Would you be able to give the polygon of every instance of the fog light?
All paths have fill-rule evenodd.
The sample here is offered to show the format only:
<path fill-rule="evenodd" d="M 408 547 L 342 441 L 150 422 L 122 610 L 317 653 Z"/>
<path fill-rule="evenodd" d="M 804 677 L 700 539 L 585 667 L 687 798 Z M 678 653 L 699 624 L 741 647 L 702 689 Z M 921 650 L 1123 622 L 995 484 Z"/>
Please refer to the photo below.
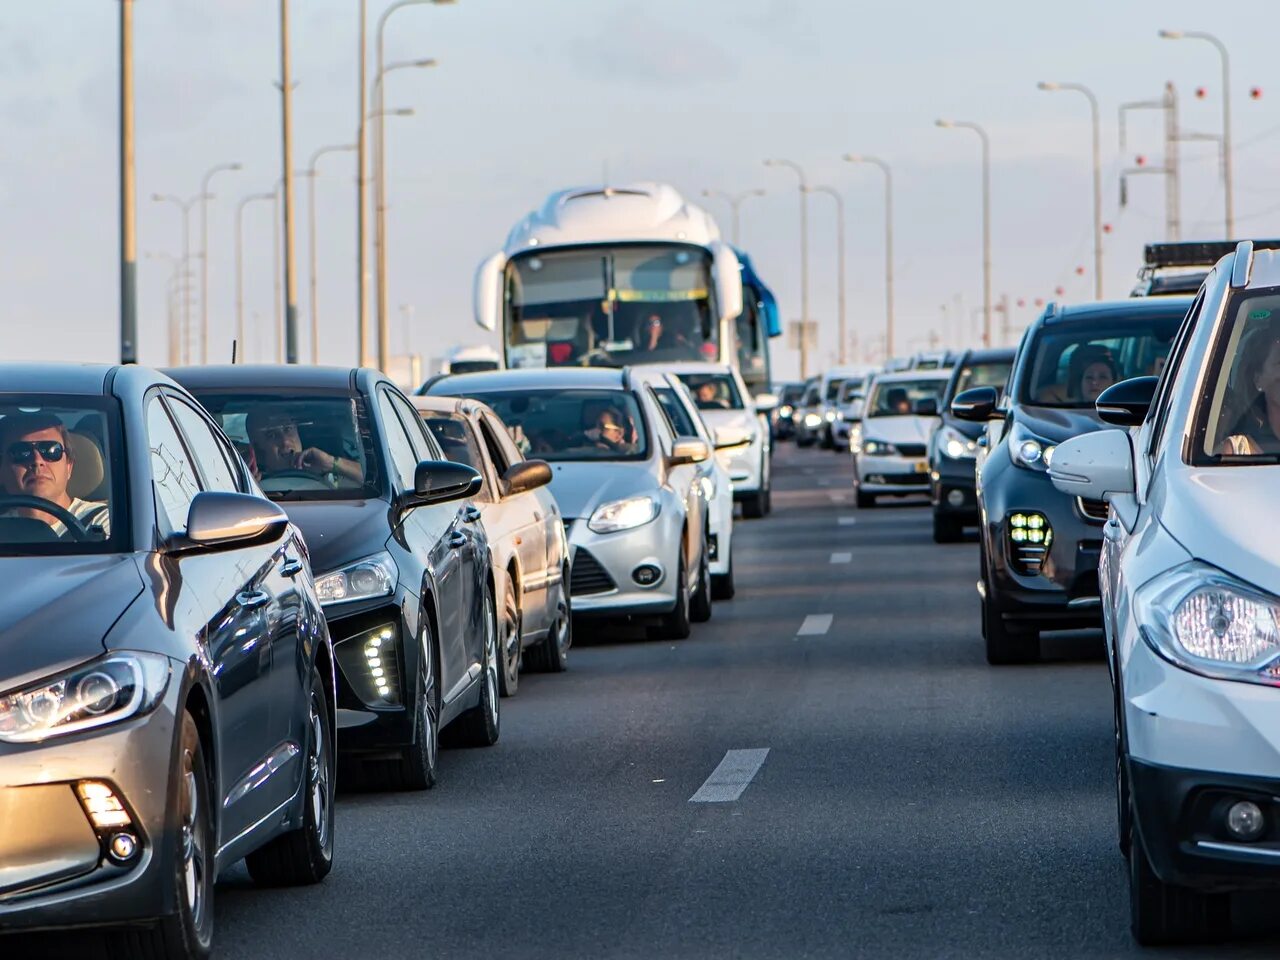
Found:
<path fill-rule="evenodd" d="M 359 700 L 370 707 L 397 706 L 401 704 L 401 695 L 398 626 L 393 623 L 385 623 L 337 643 L 335 650 L 341 670 Z"/>
<path fill-rule="evenodd" d="M 130 833 L 117 833 L 111 839 L 109 845 L 109 853 L 116 861 L 124 862 L 133 858 L 138 848 L 137 839 Z"/>
<path fill-rule="evenodd" d="M 1028 524 L 1026 515 L 1018 513 L 1011 516 L 1009 522 L 1011 527 L 1016 528 L 1025 528 Z"/>
<path fill-rule="evenodd" d="M 95 828 L 100 831 L 108 829 L 129 826 L 131 822 L 130 816 L 110 786 L 105 783 L 96 781 L 85 781 L 77 784 L 77 792 L 86 813 Z"/>
<path fill-rule="evenodd" d="M 959 507 L 963 505 L 965 499 L 963 492 L 957 489 L 954 489 L 947 494 L 947 503 L 953 507 Z"/>
<path fill-rule="evenodd" d="M 707 544 L 708 556 L 711 561 L 716 561 L 718 558 L 718 535 L 714 534 L 709 534 Z"/>
<path fill-rule="evenodd" d="M 1026 529 L 1020 528 L 1015 528 L 1010 531 L 1010 537 L 1013 542 L 1020 543 L 1026 541 L 1028 535 Z"/>
<path fill-rule="evenodd" d="M 1266 824 L 1263 812 L 1258 805 L 1250 801 L 1238 801 L 1229 808 L 1226 817 L 1226 825 L 1229 832 L 1237 839 L 1247 842 L 1252 842 L 1260 838 L 1265 830 Z"/>
<path fill-rule="evenodd" d="M 632 575 L 634 582 L 641 587 L 649 587 L 655 585 L 661 578 L 661 569 L 655 565 L 649 564 L 642 564 L 634 569 Z"/>

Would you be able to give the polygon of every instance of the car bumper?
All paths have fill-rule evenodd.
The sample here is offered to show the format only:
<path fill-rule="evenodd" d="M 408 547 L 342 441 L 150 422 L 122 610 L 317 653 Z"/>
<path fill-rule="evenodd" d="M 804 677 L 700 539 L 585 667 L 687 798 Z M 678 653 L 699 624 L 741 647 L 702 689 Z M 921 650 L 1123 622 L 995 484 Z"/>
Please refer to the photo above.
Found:
<path fill-rule="evenodd" d="M 664 511 L 654 521 L 630 530 L 601 535 L 589 530 L 584 519 L 573 520 L 569 529 L 569 539 L 573 560 L 571 572 L 571 597 L 575 616 L 611 616 L 660 615 L 670 612 L 675 606 L 677 595 L 677 574 L 682 531 L 679 518 Z M 648 586 L 640 586 L 633 575 L 640 567 L 655 566 L 660 573 L 656 582 Z"/>
<path fill-rule="evenodd" d="M 721 457 L 721 463 L 730 479 L 735 499 L 741 499 L 745 496 L 755 494 L 761 488 L 761 453 L 757 440 L 746 448 L 746 452 L 737 455 Z"/>
<path fill-rule="evenodd" d="M 855 472 L 859 489 L 867 493 L 898 493 L 929 492 L 929 476 L 927 460 L 923 457 L 875 456 L 860 454 L 854 457 Z"/>
<path fill-rule="evenodd" d="M 177 710 L 180 704 L 181 666 L 175 663 L 164 699 L 151 713 L 122 724 L 32 745 L 0 744 L 0 931 L 27 930 L 141 922 L 172 913 L 176 908 L 172 879 L 174 833 L 168 827 Z M 89 780 L 108 784 L 129 814 L 129 825 L 95 830 L 76 795 L 75 784 Z M 137 853 L 124 864 L 114 863 L 107 853 L 112 835 L 127 831 L 137 840 Z"/>
<path fill-rule="evenodd" d="M 850 442 L 851 427 L 850 422 L 842 419 L 834 422 L 831 429 L 833 444 L 838 448 L 842 450 L 848 450 Z"/>
<path fill-rule="evenodd" d="M 979 511 L 976 494 L 976 483 L 974 469 L 975 460 L 958 460 L 939 456 L 930 475 L 930 491 L 935 513 L 975 524 L 979 521 Z"/>
<path fill-rule="evenodd" d="M 390 598 L 325 609 L 337 666 L 337 743 L 340 754 L 358 754 L 366 758 L 383 753 L 393 755 L 413 741 L 417 688 L 412 679 L 418 676 L 421 647 L 417 640 L 417 622 L 410 617 L 416 606 L 402 590 L 398 605 Z M 378 697 L 364 648 L 368 637 L 388 627 L 394 630 L 393 652 L 387 653 L 384 645 L 380 661 L 385 676 L 394 671 L 392 687 L 395 691 L 397 703 L 387 704 Z"/>

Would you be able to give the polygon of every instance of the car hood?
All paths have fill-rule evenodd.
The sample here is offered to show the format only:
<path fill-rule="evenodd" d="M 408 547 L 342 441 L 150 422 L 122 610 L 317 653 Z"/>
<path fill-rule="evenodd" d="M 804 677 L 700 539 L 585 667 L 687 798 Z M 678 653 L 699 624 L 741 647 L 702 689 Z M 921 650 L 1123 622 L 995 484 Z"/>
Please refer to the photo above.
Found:
<path fill-rule="evenodd" d="M 1268 519 L 1274 515 L 1274 492 L 1280 483 L 1280 466 L 1268 466 L 1193 468 L 1176 481 L 1177 503 L 1166 509 L 1156 503 L 1162 523 L 1173 537 L 1194 557 L 1280 597 L 1280 540 L 1267 534 Z"/>
<path fill-rule="evenodd" d="M 389 504 L 381 499 L 352 501 L 287 501 L 279 504 L 302 533 L 310 555 L 312 569 L 319 575 L 381 551 L 390 537 Z"/>
<path fill-rule="evenodd" d="M 718 409 L 700 410 L 702 418 L 711 429 L 712 433 L 721 428 L 736 429 L 754 434 L 758 425 L 757 415 L 753 411 L 728 409 L 719 410 Z"/>
<path fill-rule="evenodd" d="M 900 416 L 880 416 L 867 419 L 863 421 L 862 431 L 864 439 L 886 441 L 892 443 L 927 443 L 933 430 L 938 422 L 937 418 L 910 415 Z"/>
<path fill-rule="evenodd" d="M 1064 441 L 1073 437 L 1109 427 L 1100 420 L 1094 408 L 1068 409 L 1033 406 L 1023 406 L 1018 409 L 1017 420 L 1030 432 L 1054 444 Z"/>
<path fill-rule="evenodd" d="M 650 463 L 614 462 L 597 464 L 580 462 L 558 462 L 552 464 L 553 472 L 550 488 L 557 499 L 564 519 L 588 518 L 600 504 L 633 496 L 654 493 L 659 485 Z"/>
<path fill-rule="evenodd" d="M 97 656 L 106 651 L 103 642 L 112 625 L 145 588 L 132 554 L 115 555 L 14 557 L 0 558 L 0 580 L 11 585 L 0 604 L 0 690 L 20 686 Z"/>

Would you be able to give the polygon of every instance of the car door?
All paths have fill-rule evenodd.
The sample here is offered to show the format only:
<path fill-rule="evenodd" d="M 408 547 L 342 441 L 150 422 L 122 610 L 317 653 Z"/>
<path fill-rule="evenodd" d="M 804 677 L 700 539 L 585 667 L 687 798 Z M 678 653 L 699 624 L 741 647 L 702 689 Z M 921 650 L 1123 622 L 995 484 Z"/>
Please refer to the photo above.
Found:
<path fill-rule="evenodd" d="M 664 464 L 660 469 L 665 473 L 666 483 L 683 505 L 688 532 L 684 555 L 687 572 L 691 579 L 697 576 L 701 548 L 705 539 L 704 518 L 701 495 L 701 485 L 697 482 L 701 464 L 683 464 L 669 468 Z M 648 408 L 648 417 L 654 433 L 659 439 L 659 455 L 665 460 L 670 455 L 676 434 L 669 417 L 656 397 L 651 387 L 646 386 L 642 394 L 642 401 Z"/>

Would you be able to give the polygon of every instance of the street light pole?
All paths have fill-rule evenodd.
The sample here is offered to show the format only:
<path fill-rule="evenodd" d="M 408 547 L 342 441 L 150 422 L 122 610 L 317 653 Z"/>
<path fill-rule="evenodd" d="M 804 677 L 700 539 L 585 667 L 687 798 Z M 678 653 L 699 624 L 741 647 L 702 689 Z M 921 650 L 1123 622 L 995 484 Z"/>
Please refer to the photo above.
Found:
<path fill-rule="evenodd" d="M 122 364 L 137 363 L 137 266 L 136 203 L 133 54 L 133 0 L 120 0 L 120 62 L 119 66 L 120 140 L 119 200 L 120 204 L 120 355 Z"/>
<path fill-rule="evenodd" d="M 1096 96 L 1087 86 L 1078 83 L 1040 82 L 1037 88 L 1044 91 L 1072 91 L 1079 92 L 1087 98 L 1091 109 L 1092 132 L 1093 210 L 1095 299 L 1103 300 L 1102 203 L 1100 130 L 1099 105 Z"/>
<path fill-rule="evenodd" d="M 152 194 L 153 202 L 166 202 L 175 204 L 182 212 L 182 258 L 184 269 L 189 269 L 191 257 L 190 244 L 190 228 L 189 223 L 191 210 L 196 203 L 201 201 L 203 195 L 198 195 L 187 200 L 171 195 Z M 184 299 L 181 338 L 181 363 L 185 365 L 190 362 L 190 302 Z"/>
<path fill-rule="evenodd" d="M 845 208 L 843 198 L 839 192 L 828 186 L 817 185 L 809 188 L 809 192 L 826 194 L 835 200 L 837 211 L 837 254 L 838 270 L 837 274 L 838 306 L 838 333 L 839 337 L 838 358 L 840 364 L 846 364 L 848 360 L 847 352 L 848 340 L 846 326 L 846 293 L 845 221 Z"/>
<path fill-rule="evenodd" d="M 243 217 L 245 207 L 251 202 L 268 200 L 275 201 L 277 197 L 276 192 L 263 192 L 246 196 L 239 202 L 236 212 L 235 278 L 236 292 L 236 317 L 237 357 L 242 363 L 246 352 L 243 292 Z M 273 245 L 273 257 L 278 257 Z M 276 219 L 273 210 L 273 220 Z"/>
<path fill-rule="evenodd" d="M 983 282 L 983 346 L 987 348 L 991 347 L 992 307 L 991 284 L 990 184 L 990 142 L 986 131 L 977 123 L 961 121 L 940 120 L 935 121 L 938 127 L 950 129 L 966 129 L 974 131 L 980 137 L 982 154 Z"/>
<path fill-rule="evenodd" d="M 367 72 L 366 62 L 367 50 L 367 0 L 359 0 L 359 10 L 358 95 L 359 101 L 357 135 L 357 285 L 357 363 L 361 366 L 368 366 L 367 348 L 369 319 L 367 261 L 368 236 L 367 211 L 367 116 L 369 111 L 366 92 Z"/>
<path fill-rule="evenodd" d="M 1226 239 L 1230 240 L 1235 238 L 1233 203 L 1233 175 L 1230 94 L 1230 75 L 1229 56 L 1226 46 L 1214 35 L 1200 31 L 1186 31 L 1160 30 L 1159 37 L 1166 39 L 1198 39 L 1209 43 L 1215 47 L 1221 58 L 1223 93 L 1223 128 L 1222 143 Z"/>
<path fill-rule="evenodd" d="M 793 170 L 799 178 L 800 218 L 801 313 L 800 350 L 800 371 L 801 379 L 807 379 L 808 357 L 809 292 L 808 277 L 808 244 L 807 215 L 808 181 L 803 169 L 796 163 L 783 159 L 766 159 L 763 163 L 767 166 L 782 166 Z"/>
<path fill-rule="evenodd" d="M 208 363 L 210 340 L 209 315 L 208 307 L 209 275 L 208 200 L 213 198 L 209 191 L 211 179 L 217 174 L 226 171 L 237 171 L 241 169 L 241 163 L 233 162 L 218 165 L 209 170 L 202 179 L 200 192 L 201 202 L 201 348 L 200 356 L 201 363 Z"/>
<path fill-rule="evenodd" d="M 319 318 L 317 302 L 318 280 L 317 225 L 316 181 L 318 176 L 318 162 L 325 154 L 356 150 L 358 145 L 352 144 L 325 146 L 313 152 L 307 172 L 309 188 L 309 208 L 308 217 L 309 239 L 310 281 L 309 295 L 311 319 L 311 360 L 313 365 L 318 363 L 319 327 Z"/>
<path fill-rule="evenodd" d="M 293 187 L 292 96 L 290 57 L 288 0 L 280 0 L 280 13 L 282 124 L 282 165 L 284 212 L 284 281 L 285 291 L 284 344 L 285 362 L 295 365 L 298 361 L 297 348 L 296 258 L 295 253 L 295 211 Z"/>
<path fill-rule="evenodd" d="M 893 240 L 893 182 L 891 169 L 886 161 L 874 156 L 847 154 L 843 157 L 847 162 L 870 164 L 880 169 L 885 178 L 885 258 L 886 312 L 885 353 L 886 359 L 892 358 L 894 349 L 894 263 Z"/>
<path fill-rule="evenodd" d="M 725 200 L 731 208 L 731 242 L 736 248 L 739 244 L 740 226 L 740 208 L 743 202 L 750 198 L 764 196 L 766 191 L 762 189 L 755 189 L 733 194 L 721 190 L 703 189 L 702 196 L 709 198 L 719 198 Z"/>

